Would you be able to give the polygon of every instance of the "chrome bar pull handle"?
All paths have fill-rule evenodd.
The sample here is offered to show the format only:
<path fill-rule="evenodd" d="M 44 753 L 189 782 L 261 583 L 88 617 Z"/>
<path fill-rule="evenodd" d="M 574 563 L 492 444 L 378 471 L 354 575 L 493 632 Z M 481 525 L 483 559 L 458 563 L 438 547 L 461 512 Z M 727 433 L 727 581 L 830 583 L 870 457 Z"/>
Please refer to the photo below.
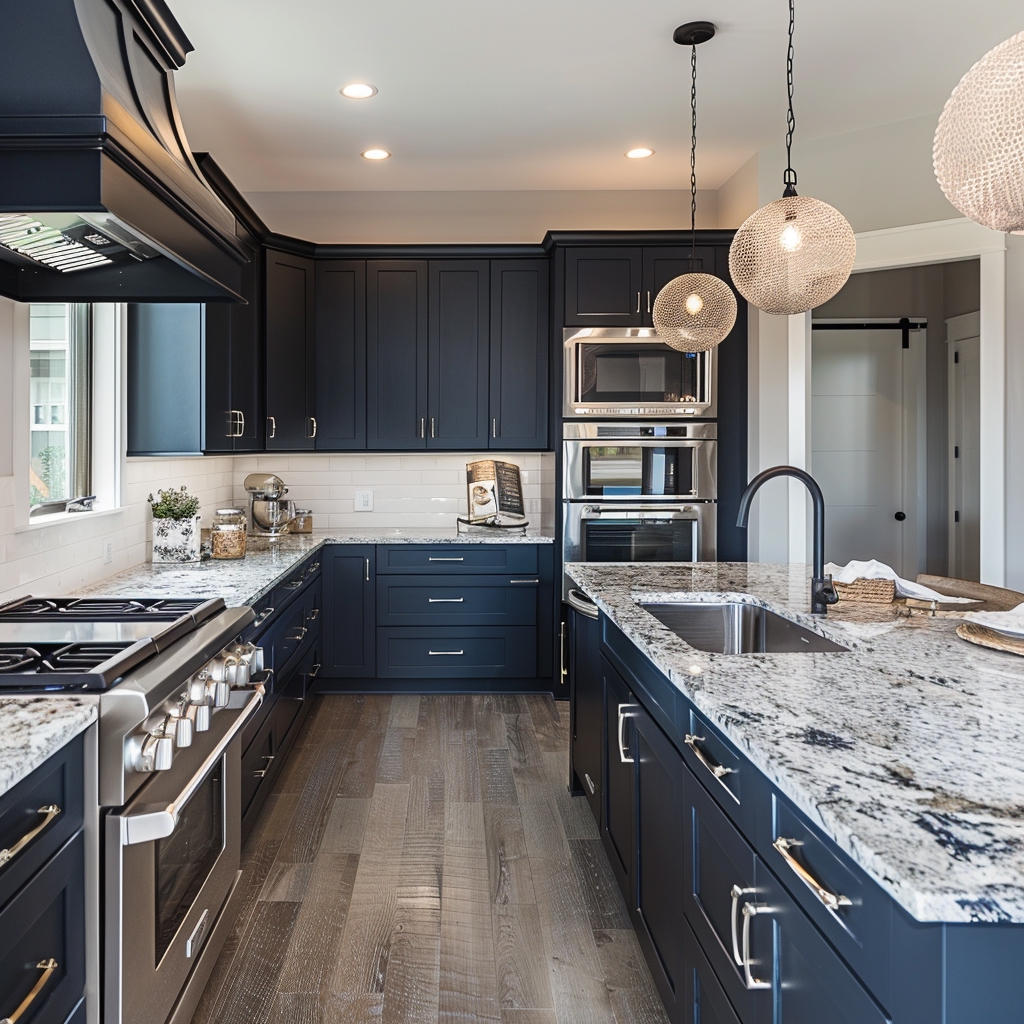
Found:
<path fill-rule="evenodd" d="M 691 749 L 698 760 L 722 786 L 738 804 L 738 799 L 723 780 L 727 775 L 735 773 L 735 770 L 713 762 L 708 756 L 697 744 L 704 741 L 705 737 L 687 733 L 684 738 L 684 743 Z"/>
<path fill-rule="evenodd" d="M 311 416 L 308 419 L 309 428 L 311 432 L 306 435 L 308 438 L 312 439 L 316 437 L 317 431 L 317 422 L 315 417 Z"/>
<path fill-rule="evenodd" d="M 742 955 L 746 989 L 751 990 L 770 989 L 772 986 L 771 982 L 763 981 L 752 976 L 751 969 L 752 961 L 750 953 L 750 920 L 759 913 L 767 910 L 765 906 L 752 903 L 744 903 L 742 910 L 743 917 L 742 942 Z"/>
<path fill-rule="evenodd" d="M 237 414 L 239 419 L 238 424 L 236 437 L 243 437 L 245 432 L 245 415 L 243 410 L 237 410 Z"/>
<path fill-rule="evenodd" d="M 368 557 L 364 557 L 365 569 L 365 581 L 369 583 L 370 577 L 370 561 Z"/>
<path fill-rule="evenodd" d="M 464 597 L 460 597 L 458 598 L 428 598 L 428 603 L 464 603 Z"/>
<path fill-rule="evenodd" d="M 636 312 L 638 315 L 641 311 L 641 291 L 638 290 L 637 295 L 637 299 Z"/>
<path fill-rule="evenodd" d="M 420 422 L 419 437 L 424 439 L 425 435 L 425 417 L 421 417 Z"/>
<path fill-rule="evenodd" d="M 647 312 L 650 313 L 652 312 L 651 299 L 651 293 L 649 289 L 647 292 Z"/>
<path fill-rule="evenodd" d="M 497 422 L 496 418 L 492 418 L 492 438 L 497 438 Z"/>
<path fill-rule="evenodd" d="M 461 650 L 440 651 L 428 650 L 428 656 L 464 656 L 464 650 L 460 649 Z"/>
<path fill-rule="evenodd" d="M 738 901 L 744 895 L 756 893 L 754 888 L 743 888 L 733 885 L 730 893 L 732 901 L 731 916 L 731 929 L 732 951 L 734 961 L 737 966 L 743 967 L 743 959 L 739 947 L 737 917 Z"/>
<path fill-rule="evenodd" d="M 464 562 L 464 556 L 455 557 L 428 556 L 428 562 Z"/>
<path fill-rule="evenodd" d="M 620 763 L 634 763 L 636 758 L 627 756 L 624 740 L 624 723 L 627 716 L 624 713 L 624 709 L 630 708 L 634 705 L 620 703 L 618 706 L 618 742 L 620 758 Z"/>
<path fill-rule="evenodd" d="M 42 820 L 10 847 L 0 850 L 0 865 L 6 864 L 19 854 L 28 844 L 48 827 L 56 817 L 62 813 L 62 809 L 57 804 L 51 804 L 39 808 L 37 813 L 44 816 Z"/>
<path fill-rule="evenodd" d="M 37 962 L 36 969 L 43 972 L 30 991 L 11 1015 L 2 1019 L 1 1024 L 16 1024 L 19 1020 L 32 1005 L 59 965 L 55 959 L 51 958 Z"/>
<path fill-rule="evenodd" d="M 269 439 L 274 439 L 276 436 L 276 417 L 268 415 L 267 418 L 268 425 L 270 429 Z"/>
<path fill-rule="evenodd" d="M 431 438 L 436 438 L 436 431 L 435 418 L 430 416 L 430 434 Z"/>
<path fill-rule="evenodd" d="M 781 855 L 788 866 L 815 895 L 826 908 L 834 912 L 841 906 L 852 906 L 852 901 L 844 895 L 832 892 L 823 885 L 805 868 L 795 858 L 790 852 L 791 848 L 803 845 L 799 840 L 777 837 L 773 843 L 773 848 Z"/>

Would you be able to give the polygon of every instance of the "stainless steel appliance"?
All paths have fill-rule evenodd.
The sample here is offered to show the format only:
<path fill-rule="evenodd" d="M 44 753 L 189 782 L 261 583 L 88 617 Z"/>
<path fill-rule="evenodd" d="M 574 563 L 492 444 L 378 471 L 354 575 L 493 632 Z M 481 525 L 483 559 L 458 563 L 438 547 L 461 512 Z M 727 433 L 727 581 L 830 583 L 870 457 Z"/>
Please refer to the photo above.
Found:
<path fill-rule="evenodd" d="M 283 499 L 288 490 L 281 478 L 272 474 L 249 474 L 245 479 L 243 484 L 250 497 L 249 522 L 251 533 L 276 536 L 286 532 L 297 516 L 294 502 Z"/>
<path fill-rule="evenodd" d="M 703 353 L 686 353 L 675 350 L 662 341 L 652 328 L 566 328 L 564 332 L 563 417 L 618 417 L 623 418 L 680 416 L 714 418 L 716 414 L 717 349 Z"/>
<path fill-rule="evenodd" d="M 250 608 L 227 609 L 222 601 L 83 600 L 79 602 L 28 598 L 0 607 L 0 689 L 25 691 L 86 689 L 99 691 L 99 799 L 102 822 L 103 1024 L 184 1024 L 189 1021 L 237 912 L 233 898 L 240 876 L 240 788 L 241 730 L 263 701 L 263 651 L 238 639 L 254 616 Z M 61 662 L 49 648 L 64 641 L 76 658 Z M 18 659 L 8 654 L 14 646 L 34 652 Z"/>
<path fill-rule="evenodd" d="M 563 562 L 703 561 L 716 559 L 717 475 L 717 428 L 715 423 L 678 422 L 632 423 L 565 422 L 563 428 Z M 563 597 L 568 595 L 569 579 L 563 580 Z"/>

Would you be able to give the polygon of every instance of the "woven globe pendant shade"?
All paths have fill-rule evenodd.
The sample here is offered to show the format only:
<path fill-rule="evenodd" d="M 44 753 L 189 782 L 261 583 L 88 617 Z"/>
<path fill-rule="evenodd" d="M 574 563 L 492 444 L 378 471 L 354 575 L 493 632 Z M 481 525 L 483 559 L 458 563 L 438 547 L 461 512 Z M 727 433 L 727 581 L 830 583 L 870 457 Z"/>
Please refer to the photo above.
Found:
<path fill-rule="evenodd" d="M 856 254 L 856 240 L 851 226 L 842 214 L 830 205 L 811 197 L 792 195 L 777 200 L 756 211 L 739 228 L 730 247 L 729 258 L 730 273 L 735 287 L 745 299 L 766 313 L 784 315 L 803 313 L 825 302 L 840 290 L 851 274 Z"/>
<path fill-rule="evenodd" d="M 934 140 L 933 163 L 938 183 L 949 202 L 968 218 L 997 231 L 1024 232 L 1024 35 L 1023 31 L 1001 43 L 986 54 L 965 74 L 947 101 L 939 120 Z"/>
<path fill-rule="evenodd" d="M 658 336 L 672 348 L 685 352 L 703 352 L 714 348 L 726 338 L 734 326 L 737 315 L 737 302 L 732 290 L 723 280 L 705 273 L 691 273 L 679 276 L 667 283 L 657 295 L 653 309 L 653 323 Z"/>

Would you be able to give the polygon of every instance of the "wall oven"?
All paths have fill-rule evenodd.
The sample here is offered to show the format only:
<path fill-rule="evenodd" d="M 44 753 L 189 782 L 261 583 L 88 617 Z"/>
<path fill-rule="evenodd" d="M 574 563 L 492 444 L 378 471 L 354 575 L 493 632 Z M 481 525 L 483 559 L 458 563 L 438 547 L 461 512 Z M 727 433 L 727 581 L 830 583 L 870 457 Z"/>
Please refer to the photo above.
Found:
<path fill-rule="evenodd" d="M 608 423 L 566 422 L 563 426 L 563 560 L 581 562 L 707 561 L 716 559 L 717 473 L 717 425 L 713 423 Z"/>
<path fill-rule="evenodd" d="M 684 353 L 671 348 L 650 328 L 566 328 L 564 332 L 564 372 L 563 417 L 648 417 L 685 416 L 714 418 L 716 414 L 716 389 L 717 349 L 703 353 Z"/>

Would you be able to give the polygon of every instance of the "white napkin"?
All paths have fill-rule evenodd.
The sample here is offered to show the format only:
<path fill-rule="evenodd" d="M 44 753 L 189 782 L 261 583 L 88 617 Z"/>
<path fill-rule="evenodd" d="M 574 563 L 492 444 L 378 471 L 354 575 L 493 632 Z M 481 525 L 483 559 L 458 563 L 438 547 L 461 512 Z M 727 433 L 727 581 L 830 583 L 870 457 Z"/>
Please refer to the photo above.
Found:
<path fill-rule="evenodd" d="M 852 560 L 843 567 L 829 562 L 825 567 L 825 574 L 831 573 L 835 582 L 851 583 L 858 579 L 886 579 L 895 581 L 897 596 L 926 600 L 937 600 L 947 603 L 974 603 L 968 598 L 948 597 L 922 585 L 900 578 L 893 568 L 876 560 L 862 561 Z"/>
<path fill-rule="evenodd" d="M 997 612 L 989 612 L 981 611 L 969 612 L 964 615 L 965 619 L 1006 634 L 1018 637 L 1024 637 L 1024 602 L 1009 611 Z"/>

